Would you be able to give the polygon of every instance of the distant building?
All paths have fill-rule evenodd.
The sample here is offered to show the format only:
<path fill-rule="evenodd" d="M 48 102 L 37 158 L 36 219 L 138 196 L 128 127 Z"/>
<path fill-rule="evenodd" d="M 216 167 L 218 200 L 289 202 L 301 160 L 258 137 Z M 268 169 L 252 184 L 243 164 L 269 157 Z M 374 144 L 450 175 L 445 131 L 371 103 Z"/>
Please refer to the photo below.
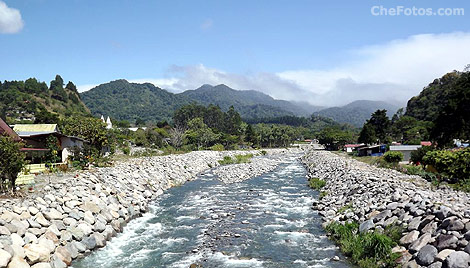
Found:
<path fill-rule="evenodd" d="M 46 141 L 49 136 L 56 136 L 59 143 L 60 150 L 58 153 L 61 157 L 62 163 L 65 163 L 71 154 L 72 148 L 76 146 L 82 148 L 86 141 L 77 137 L 65 135 L 59 132 L 57 124 L 18 124 L 13 126 L 13 129 L 26 144 L 25 148 L 20 149 L 26 153 L 26 158 L 32 162 L 30 163 L 42 163 L 45 155 L 49 150 L 46 145 Z"/>
<path fill-rule="evenodd" d="M 404 157 L 403 158 L 404 161 L 410 161 L 412 151 L 415 151 L 422 147 L 422 145 L 400 145 L 398 146 L 390 146 L 390 151 L 397 151 L 402 153 Z"/>
<path fill-rule="evenodd" d="M 430 141 L 422 141 L 419 143 L 423 146 L 431 146 L 432 144 L 432 142 Z"/>
<path fill-rule="evenodd" d="M 148 128 L 146 127 L 132 127 L 128 128 L 129 130 L 135 132 L 139 129 L 145 130 Z"/>
<path fill-rule="evenodd" d="M 105 119 L 103 115 L 101 115 L 101 121 L 105 123 L 106 124 L 106 128 L 108 129 L 112 129 L 113 127 L 112 121 L 111 120 L 109 116 L 108 116 L 106 120 Z"/>
<path fill-rule="evenodd" d="M 348 153 L 351 153 L 356 150 L 362 147 L 366 147 L 366 145 L 362 143 L 363 144 L 347 144 L 344 146 L 344 150 Z"/>
<path fill-rule="evenodd" d="M 382 156 L 386 151 L 386 145 L 382 144 L 383 145 L 375 145 L 362 147 L 357 149 L 358 153 L 358 156 Z"/>

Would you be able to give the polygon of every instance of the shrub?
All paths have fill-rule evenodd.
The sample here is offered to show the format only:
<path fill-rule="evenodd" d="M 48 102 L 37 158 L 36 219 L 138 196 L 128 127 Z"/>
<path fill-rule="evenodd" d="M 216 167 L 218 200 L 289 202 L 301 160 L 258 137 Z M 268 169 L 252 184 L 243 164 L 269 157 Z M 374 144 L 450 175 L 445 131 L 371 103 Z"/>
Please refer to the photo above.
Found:
<path fill-rule="evenodd" d="M 9 185 L 14 191 L 15 187 L 15 182 L 19 172 L 22 170 L 25 164 L 24 155 L 20 150 L 24 144 L 17 142 L 13 141 L 10 137 L 0 135 L 0 186 L 7 188 Z"/>
<path fill-rule="evenodd" d="M 431 146 L 422 146 L 424 147 L 419 148 L 416 150 L 411 152 L 410 160 L 415 164 L 418 165 L 422 163 L 423 162 L 423 158 L 426 154 L 428 152 L 435 150 L 435 148 Z"/>
<path fill-rule="evenodd" d="M 263 150 L 260 151 L 261 155 L 263 155 L 263 156 L 267 154 L 267 151 Z"/>
<path fill-rule="evenodd" d="M 325 181 L 318 178 L 311 178 L 309 181 L 309 186 L 314 189 L 316 190 L 320 190 L 322 188 L 326 185 L 326 183 Z"/>
<path fill-rule="evenodd" d="M 427 152 L 423 159 L 423 163 L 430 165 L 436 169 L 438 173 L 450 180 L 452 182 L 462 182 L 466 180 L 470 180 L 470 148 L 454 151 L 439 150 Z"/>
<path fill-rule="evenodd" d="M 386 162 L 389 163 L 397 163 L 403 160 L 403 153 L 395 151 L 389 151 L 385 153 L 383 157 Z"/>
<path fill-rule="evenodd" d="M 358 230 L 359 225 L 355 222 L 342 224 L 337 222 L 334 222 L 326 226 L 326 230 L 329 234 L 331 239 L 337 243 L 345 255 L 350 256 L 353 263 L 357 264 L 360 267 L 368 268 L 381 267 L 396 267 L 395 260 L 400 256 L 397 254 L 393 254 L 390 250 L 397 245 L 397 242 L 401 236 L 403 230 L 399 227 L 392 225 L 392 227 L 386 227 L 383 233 L 377 231 L 366 233 L 359 233 Z"/>
<path fill-rule="evenodd" d="M 211 145 L 210 150 L 215 151 L 224 151 L 225 148 L 224 147 L 222 144 L 216 144 L 212 146 Z"/>

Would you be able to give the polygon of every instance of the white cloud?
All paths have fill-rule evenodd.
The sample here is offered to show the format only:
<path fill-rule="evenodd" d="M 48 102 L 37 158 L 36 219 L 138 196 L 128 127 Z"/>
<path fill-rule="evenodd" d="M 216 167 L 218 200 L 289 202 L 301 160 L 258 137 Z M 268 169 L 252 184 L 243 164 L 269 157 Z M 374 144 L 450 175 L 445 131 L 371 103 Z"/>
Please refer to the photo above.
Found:
<path fill-rule="evenodd" d="M 18 32 L 23 28 L 24 24 L 23 19 L 22 21 L 21 13 L 16 9 L 8 7 L 5 2 L 1 1 L 0 2 L 0 33 L 16 33 Z"/>
<path fill-rule="evenodd" d="M 361 99 L 380 100 L 404 104 L 411 97 L 418 94 L 424 87 L 435 79 L 453 70 L 462 70 L 464 66 L 470 62 L 470 33 L 459 33 L 417 35 L 401 40 L 396 40 L 383 44 L 364 47 L 351 51 L 350 58 L 337 64 L 335 68 L 330 69 L 298 70 L 288 70 L 277 73 L 270 73 L 264 72 L 243 74 L 231 73 L 216 69 L 207 67 L 203 65 L 175 66 L 170 67 L 164 79 L 140 79 L 131 81 L 138 82 L 150 82 L 162 88 L 177 92 L 196 88 L 204 84 L 225 84 L 233 88 L 243 90 L 258 90 L 279 99 L 306 101 L 316 105 L 327 106 L 343 105 L 352 101 Z"/>

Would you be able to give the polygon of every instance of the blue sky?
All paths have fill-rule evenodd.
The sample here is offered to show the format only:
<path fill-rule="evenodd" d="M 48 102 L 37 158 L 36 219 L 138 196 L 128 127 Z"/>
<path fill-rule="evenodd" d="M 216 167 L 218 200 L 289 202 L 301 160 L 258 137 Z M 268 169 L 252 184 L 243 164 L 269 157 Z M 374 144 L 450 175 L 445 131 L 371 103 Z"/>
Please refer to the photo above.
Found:
<path fill-rule="evenodd" d="M 83 90 L 107 81 L 123 78 L 136 82 L 150 82 L 173 91 L 193 89 L 204 83 L 223 83 L 238 89 L 257 89 L 277 98 L 303 100 L 322 105 L 341 105 L 355 98 L 386 99 L 401 102 L 416 94 L 434 78 L 454 69 L 461 70 L 470 60 L 470 5 L 468 1 L 304 1 L 167 1 L 115 0 L 111 1 L 61 0 L 0 0 L 0 33 L 0 80 L 22 80 L 33 76 L 48 82 L 58 73 L 67 81 L 71 80 Z M 458 16 L 375 16 L 370 12 L 373 6 L 416 8 L 464 8 L 465 14 Z"/>

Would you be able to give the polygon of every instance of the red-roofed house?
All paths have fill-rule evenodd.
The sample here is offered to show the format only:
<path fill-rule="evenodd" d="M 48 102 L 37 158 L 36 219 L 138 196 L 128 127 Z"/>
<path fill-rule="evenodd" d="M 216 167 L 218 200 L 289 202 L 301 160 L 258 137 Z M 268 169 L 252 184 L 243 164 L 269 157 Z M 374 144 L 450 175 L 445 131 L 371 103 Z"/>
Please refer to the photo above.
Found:
<path fill-rule="evenodd" d="M 345 151 L 348 153 L 350 153 L 359 148 L 367 146 L 364 144 L 346 144 L 344 147 Z"/>
<path fill-rule="evenodd" d="M 433 144 L 429 141 L 421 141 L 420 145 L 421 144 L 423 146 L 430 146 Z"/>

